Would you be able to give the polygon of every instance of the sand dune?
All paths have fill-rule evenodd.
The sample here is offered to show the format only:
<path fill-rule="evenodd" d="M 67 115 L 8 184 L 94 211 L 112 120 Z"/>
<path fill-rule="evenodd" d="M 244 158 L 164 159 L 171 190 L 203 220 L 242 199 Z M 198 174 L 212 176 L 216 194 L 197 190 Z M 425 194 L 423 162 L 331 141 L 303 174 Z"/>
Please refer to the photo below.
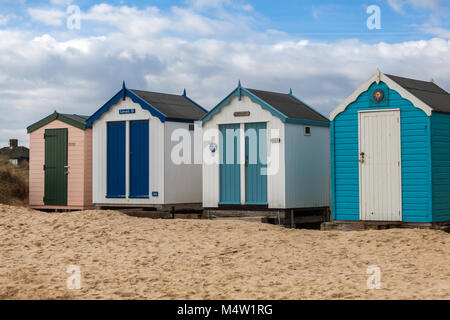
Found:
<path fill-rule="evenodd" d="M 45 213 L 17 207 L 0 205 L 0 298 L 5 299 L 352 299 L 450 299 L 450 234 L 441 231 L 412 229 L 395 229 L 380 231 L 353 232 L 294 230 L 253 222 L 226 220 L 157 220 L 127 216 L 115 211 L 90 211 L 66 213 Z M 78 265 L 81 271 L 81 290 L 70 290 L 66 288 L 67 265 Z M 369 265 L 378 265 L 381 269 L 381 290 L 368 290 L 366 269 Z"/>

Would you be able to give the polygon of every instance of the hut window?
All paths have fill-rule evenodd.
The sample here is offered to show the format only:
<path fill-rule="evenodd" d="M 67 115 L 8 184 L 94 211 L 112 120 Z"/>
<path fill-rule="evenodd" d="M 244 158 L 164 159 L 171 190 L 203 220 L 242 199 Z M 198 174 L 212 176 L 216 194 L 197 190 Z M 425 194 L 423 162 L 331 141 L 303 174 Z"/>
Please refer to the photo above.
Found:
<path fill-rule="evenodd" d="M 189 131 L 194 131 L 194 125 L 193 124 L 189 124 Z"/>
<path fill-rule="evenodd" d="M 304 130 L 304 135 L 306 136 L 310 136 L 311 134 L 311 127 L 305 127 Z"/>

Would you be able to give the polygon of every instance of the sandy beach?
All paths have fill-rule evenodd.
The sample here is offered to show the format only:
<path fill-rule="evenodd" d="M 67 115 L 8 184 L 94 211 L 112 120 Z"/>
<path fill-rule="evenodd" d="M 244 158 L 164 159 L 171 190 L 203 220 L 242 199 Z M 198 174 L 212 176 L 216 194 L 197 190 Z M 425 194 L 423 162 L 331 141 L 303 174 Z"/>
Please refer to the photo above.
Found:
<path fill-rule="evenodd" d="M 128 216 L 116 211 L 90 211 L 63 213 L 44 213 L 20 207 L 0 205 L 0 299 L 450 299 L 450 235 L 442 231 L 414 229 L 394 229 L 379 231 L 349 232 L 290 229 L 254 222 L 231 220 L 158 220 Z M 69 290 L 66 285 L 68 264 L 79 266 L 81 273 L 81 290 Z M 381 269 L 381 289 L 367 290 L 367 268 L 375 264 Z"/>

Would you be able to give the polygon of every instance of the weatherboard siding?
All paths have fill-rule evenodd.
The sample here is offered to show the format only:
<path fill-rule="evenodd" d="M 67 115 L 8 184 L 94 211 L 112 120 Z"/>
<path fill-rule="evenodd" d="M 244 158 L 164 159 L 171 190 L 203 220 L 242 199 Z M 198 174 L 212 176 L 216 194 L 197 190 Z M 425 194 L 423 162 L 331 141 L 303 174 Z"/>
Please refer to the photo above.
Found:
<path fill-rule="evenodd" d="M 330 131 L 329 127 L 311 126 L 311 135 L 305 135 L 305 125 L 289 124 L 285 124 L 286 150 L 286 207 L 293 208 L 329 207 L 330 201 L 330 151 L 329 147 L 330 139 Z"/>
<path fill-rule="evenodd" d="M 433 186 L 432 190 L 433 198 L 433 221 L 450 221 L 450 114 L 433 113 L 431 119 L 432 147 L 432 180 Z"/>
<path fill-rule="evenodd" d="M 203 149 L 205 153 L 203 160 L 203 207 L 218 207 L 220 199 L 220 177 L 219 179 L 220 140 L 217 135 L 220 124 L 240 124 L 241 132 L 240 146 L 241 164 L 241 173 L 240 177 L 241 189 L 241 204 L 245 204 L 245 172 L 244 167 L 245 147 L 245 143 L 243 131 L 246 123 L 266 122 L 268 136 L 267 140 L 268 164 L 272 164 L 272 168 L 276 169 L 273 174 L 269 175 L 267 181 L 268 197 L 267 199 L 269 208 L 285 208 L 286 204 L 285 189 L 286 185 L 285 180 L 285 172 L 284 159 L 285 151 L 284 147 L 285 135 L 284 123 L 279 119 L 243 94 L 240 101 L 238 97 L 234 97 L 218 112 L 213 114 L 210 120 L 204 122 L 202 131 L 204 135 L 203 144 Z M 212 140 L 218 144 L 218 149 L 214 154 L 209 150 L 209 146 Z M 250 116 L 235 117 L 234 112 L 250 111 Z M 272 137 L 279 137 L 282 143 L 271 143 Z"/>
<path fill-rule="evenodd" d="M 92 206 L 90 191 L 84 187 L 88 184 L 91 184 L 91 177 L 88 175 L 92 165 L 88 161 L 89 155 L 89 151 L 86 146 L 86 142 L 90 142 L 91 129 L 82 130 L 65 123 L 58 120 L 54 120 L 48 124 L 30 133 L 29 192 L 29 202 L 31 207 L 44 207 L 43 199 L 44 195 L 45 174 L 43 168 L 45 161 L 45 144 L 44 133 L 46 129 L 68 128 L 68 164 L 69 168 L 68 181 L 68 186 L 67 207 L 83 208 Z"/>
<path fill-rule="evenodd" d="M 92 206 L 92 129 L 86 129 L 84 137 L 84 165 L 85 169 L 84 176 L 85 174 L 84 187 L 84 202 L 85 206 Z"/>
<path fill-rule="evenodd" d="M 202 165 L 194 163 L 194 131 L 189 130 L 190 123 L 165 121 L 164 126 L 164 167 L 165 171 L 164 180 L 164 198 L 166 203 L 176 204 L 189 203 L 196 203 L 200 204 L 202 201 L 202 183 L 201 179 L 202 171 Z M 186 163 L 180 163 L 178 157 L 186 152 L 190 154 L 190 162 Z M 179 134 L 184 134 L 189 133 L 190 137 L 189 141 L 180 140 Z M 183 146 L 183 152 L 179 149 Z"/>
<path fill-rule="evenodd" d="M 377 109 L 388 109 L 399 108 L 401 113 L 401 143 L 402 187 L 402 221 L 407 222 L 431 222 L 431 213 L 430 194 L 431 190 L 430 169 L 430 159 L 429 120 L 427 116 L 422 110 L 415 108 L 411 102 L 402 98 L 395 90 L 389 90 L 389 105 L 385 107 L 378 107 Z M 360 220 L 359 205 L 359 164 L 358 141 L 358 110 L 373 110 L 376 108 L 368 106 L 368 94 L 370 89 L 363 93 L 341 113 L 333 120 L 332 131 L 332 155 L 334 155 L 333 164 L 333 220 Z"/>

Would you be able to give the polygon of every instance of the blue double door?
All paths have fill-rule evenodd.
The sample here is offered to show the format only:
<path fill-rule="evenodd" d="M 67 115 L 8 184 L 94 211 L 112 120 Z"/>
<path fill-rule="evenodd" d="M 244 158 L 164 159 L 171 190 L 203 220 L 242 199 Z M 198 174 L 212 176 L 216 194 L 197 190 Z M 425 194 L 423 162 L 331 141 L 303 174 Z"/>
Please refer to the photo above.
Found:
<path fill-rule="evenodd" d="M 245 204 L 250 205 L 267 205 L 267 136 L 266 123 L 249 123 L 245 125 L 245 152 L 244 159 L 245 163 L 243 164 L 245 181 L 244 185 L 245 191 Z M 220 146 L 221 161 L 219 171 L 220 187 L 220 204 L 225 205 L 236 205 L 241 204 L 241 177 L 240 144 L 240 124 L 219 125 L 222 140 Z"/>
<path fill-rule="evenodd" d="M 149 124 L 148 120 L 129 121 L 129 198 L 149 198 Z M 126 198 L 126 193 L 126 121 L 107 122 L 107 198 Z"/>

